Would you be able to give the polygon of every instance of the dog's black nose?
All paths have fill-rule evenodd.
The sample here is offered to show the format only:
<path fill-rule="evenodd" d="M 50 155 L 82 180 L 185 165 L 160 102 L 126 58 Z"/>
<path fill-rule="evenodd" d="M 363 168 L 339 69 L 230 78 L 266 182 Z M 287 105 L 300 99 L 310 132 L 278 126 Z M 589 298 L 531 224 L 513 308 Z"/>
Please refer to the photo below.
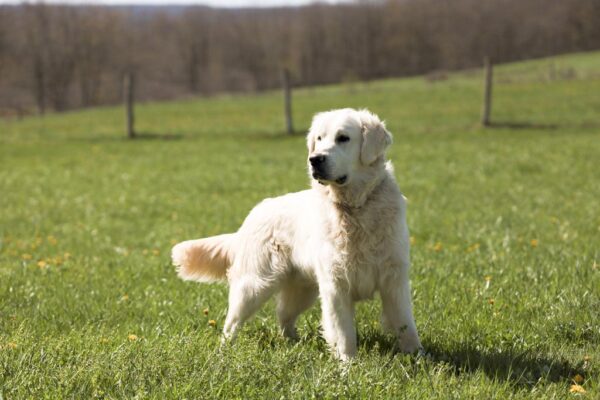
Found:
<path fill-rule="evenodd" d="M 324 155 L 318 155 L 309 158 L 309 161 L 312 166 L 315 167 L 319 166 L 325 162 L 326 158 Z"/>

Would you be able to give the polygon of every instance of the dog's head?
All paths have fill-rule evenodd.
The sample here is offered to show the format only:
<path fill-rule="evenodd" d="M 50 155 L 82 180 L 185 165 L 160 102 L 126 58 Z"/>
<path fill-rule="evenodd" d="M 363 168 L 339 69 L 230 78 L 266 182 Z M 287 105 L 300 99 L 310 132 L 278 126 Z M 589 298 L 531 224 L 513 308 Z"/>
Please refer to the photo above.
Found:
<path fill-rule="evenodd" d="M 314 116 L 307 138 L 309 172 L 312 178 L 325 185 L 345 186 L 350 184 L 358 176 L 372 168 L 383 165 L 386 148 L 392 143 L 391 134 L 387 131 L 383 122 L 375 115 L 366 110 L 356 110 L 348 108 L 319 113 Z"/>

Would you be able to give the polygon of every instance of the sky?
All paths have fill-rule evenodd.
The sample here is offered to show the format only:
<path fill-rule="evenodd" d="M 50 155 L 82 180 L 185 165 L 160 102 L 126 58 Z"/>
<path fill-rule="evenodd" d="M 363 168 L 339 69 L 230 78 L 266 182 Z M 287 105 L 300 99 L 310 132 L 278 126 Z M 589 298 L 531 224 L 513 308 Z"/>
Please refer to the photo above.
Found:
<path fill-rule="evenodd" d="M 172 1 L 164 0 L 44 0 L 43 3 L 68 4 L 148 4 L 157 5 L 180 4 L 194 4 L 225 7 L 252 7 L 256 6 L 260 7 L 277 6 L 293 6 L 309 4 L 317 2 L 324 3 L 339 3 L 345 0 L 176 0 Z M 18 4 L 24 2 L 19 0 L 0 0 L 0 4 Z M 39 1 L 28 1 L 31 3 L 40 2 Z"/>

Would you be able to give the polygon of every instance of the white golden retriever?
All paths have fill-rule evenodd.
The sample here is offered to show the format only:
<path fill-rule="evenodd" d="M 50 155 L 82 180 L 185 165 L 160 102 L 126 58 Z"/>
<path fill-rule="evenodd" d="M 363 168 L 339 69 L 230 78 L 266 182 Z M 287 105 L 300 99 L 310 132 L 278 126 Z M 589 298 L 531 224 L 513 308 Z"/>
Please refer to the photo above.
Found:
<path fill-rule="evenodd" d="M 406 221 L 405 200 L 396 184 L 391 164 L 385 162 L 385 151 L 392 141 L 391 135 L 377 116 L 366 110 L 343 109 L 316 114 L 307 137 L 309 169 L 313 188 L 262 201 L 252 210 L 237 232 L 177 244 L 172 251 L 172 258 L 181 279 L 205 282 L 226 279 L 230 286 L 228 311 L 224 327 L 224 339 L 233 339 L 246 320 L 272 295 L 277 293 L 277 314 L 284 336 L 296 337 L 295 322 L 299 315 L 313 304 L 318 295 L 321 301 L 323 335 L 334 353 L 343 360 L 353 357 L 358 349 L 354 320 L 354 302 L 372 297 L 377 290 L 382 298 L 384 326 L 396 335 L 400 350 L 413 353 L 421 347 L 412 312 L 409 272 L 409 235 Z"/>

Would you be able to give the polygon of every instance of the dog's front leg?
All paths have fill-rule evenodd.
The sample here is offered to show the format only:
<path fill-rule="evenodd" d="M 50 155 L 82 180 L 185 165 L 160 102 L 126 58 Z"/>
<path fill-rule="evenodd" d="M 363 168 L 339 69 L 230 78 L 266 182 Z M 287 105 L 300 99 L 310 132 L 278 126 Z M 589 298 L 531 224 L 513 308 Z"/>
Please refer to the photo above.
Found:
<path fill-rule="evenodd" d="M 354 306 L 351 298 L 346 288 L 342 288 L 332 282 L 328 282 L 320 285 L 320 292 L 323 316 L 322 318 L 323 334 L 328 344 L 337 357 L 344 361 L 348 360 L 355 356 L 357 348 L 356 328 L 354 322 Z"/>
<path fill-rule="evenodd" d="M 402 267 L 400 274 L 394 279 L 386 279 L 382 284 L 380 289 L 383 311 L 382 320 L 386 328 L 394 333 L 398 340 L 398 344 L 401 351 L 407 353 L 413 353 L 422 348 L 417 331 L 412 309 L 411 291 L 408 273 L 408 263 Z"/>

